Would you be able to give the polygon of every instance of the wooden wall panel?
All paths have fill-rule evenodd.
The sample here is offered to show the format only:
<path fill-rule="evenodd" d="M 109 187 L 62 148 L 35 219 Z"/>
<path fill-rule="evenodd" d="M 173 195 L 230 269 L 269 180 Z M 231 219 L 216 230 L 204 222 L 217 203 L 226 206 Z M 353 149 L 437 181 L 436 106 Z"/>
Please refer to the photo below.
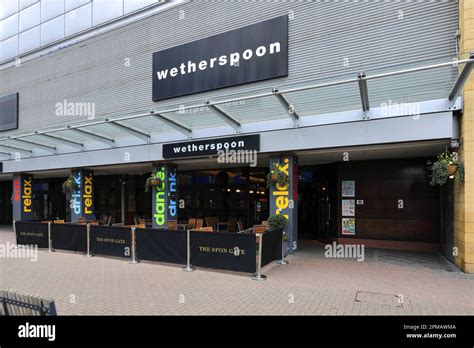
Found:
<path fill-rule="evenodd" d="M 355 238 L 408 241 L 439 242 L 440 229 L 439 208 L 439 188 L 429 185 L 427 162 L 426 158 L 414 159 L 383 160 L 375 161 L 359 161 L 339 163 L 338 168 L 338 235 L 346 238 L 340 234 L 342 213 L 341 204 L 341 199 L 352 199 L 341 197 L 341 181 L 346 180 L 355 180 L 355 200 L 364 200 L 364 205 L 355 205 L 356 231 Z M 398 199 L 403 199 L 403 209 L 398 208 Z"/>

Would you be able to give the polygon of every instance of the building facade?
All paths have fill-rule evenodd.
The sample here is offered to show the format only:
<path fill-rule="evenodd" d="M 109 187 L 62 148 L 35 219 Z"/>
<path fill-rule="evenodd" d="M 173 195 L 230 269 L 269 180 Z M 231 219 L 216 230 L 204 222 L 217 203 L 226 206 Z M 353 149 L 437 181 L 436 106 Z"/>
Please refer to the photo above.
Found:
<path fill-rule="evenodd" d="M 155 227 L 195 217 L 218 217 L 222 222 L 236 217 L 244 228 L 259 224 L 273 214 L 286 216 L 291 253 L 297 251 L 301 240 L 312 239 L 364 244 L 375 247 L 441 252 L 466 272 L 473 272 L 474 256 L 470 211 L 470 142 L 471 82 L 464 85 L 471 69 L 471 6 L 469 1 L 387 1 L 373 2 L 351 1 L 282 2 L 206 1 L 116 1 L 116 7 L 93 1 L 16 1 L 1 11 L 2 39 L 0 43 L 0 101 L 4 106 L 0 147 L 2 159 L 1 188 L 2 224 L 13 220 L 100 219 L 109 215 L 115 223 L 132 224 L 136 218 L 150 219 Z M 430 186 L 430 168 L 439 153 L 458 153 L 465 166 L 464 181 L 458 175 L 441 186 Z M 163 183 L 149 192 L 142 189 L 150 172 Z M 61 193 L 61 185 L 69 176 L 79 184 L 70 193 Z M 272 182 L 271 172 L 285 174 Z"/>

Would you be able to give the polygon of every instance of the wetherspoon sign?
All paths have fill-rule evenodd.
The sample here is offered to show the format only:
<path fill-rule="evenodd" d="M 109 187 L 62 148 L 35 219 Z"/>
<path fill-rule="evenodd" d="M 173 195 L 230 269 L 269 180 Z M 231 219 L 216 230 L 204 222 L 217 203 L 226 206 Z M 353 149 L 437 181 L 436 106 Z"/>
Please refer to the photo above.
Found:
<path fill-rule="evenodd" d="M 157 52 L 153 53 L 153 101 L 161 100 L 210 90 L 284 76 L 288 76 L 288 16 L 285 15 L 251 25 Z"/>

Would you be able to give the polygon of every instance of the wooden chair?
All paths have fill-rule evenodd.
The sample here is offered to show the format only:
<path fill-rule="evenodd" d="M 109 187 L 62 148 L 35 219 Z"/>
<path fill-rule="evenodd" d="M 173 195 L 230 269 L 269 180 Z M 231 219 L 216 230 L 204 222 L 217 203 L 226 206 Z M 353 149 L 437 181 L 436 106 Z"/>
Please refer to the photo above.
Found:
<path fill-rule="evenodd" d="M 63 220 L 54 220 L 53 223 L 58 224 L 63 224 L 66 222 Z"/>
<path fill-rule="evenodd" d="M 264 233 L 266 229 L 264 225 L 254 225 L 253 228 L 253 233 L 256 234 Z"/>
<path fill-rule="evenodd" d="M 167 224 L 167 228 L 171 230 L 177 230 L 178 228 L 178 226 L 177 221 L 168 221 Z"/>
<path fill-rule="evenodd" d="M 196 219 L 194 218 L 190 218 L 188 221 L 188 227 L 186 228 L 190 229 L 194 229 L 196 226 Z"/>
<path fill-rule="evenodd" d="M 265 230 L 270 230 L 270 226 L 268 222 L 269 221 L 262 221 L 262 225 L 265 226 Z"/>
<path fill-rule="evenodd" d="M 211 227 L 200 227 L 202 228 L 197 228 L 193 230 L 195 231 L 209 232 L 213 232 L 213 228 Z"/>
<path fill-rule="evenodd" d="M 79 217 L 77 221 L 77 223 L 86 223 L 86 218 L 84 217 Z"/>
<path fill-rule="evenodd" d="M 142 228 L 145 229 L 146 228 L 145 224 L 138 224 L 134 227 L 138 228 Z"/>
<path fill-rule="evenodd" d="M 203 227 L 203 221 L 204 223 L 203 219 L 198 219 L 196 220 L 195 229 L 199 229 Z"/>
<path fill-rule="evenodd" d="M 110 217 L 109 217 L 106 213 L 100 221 L 99 224 L 102 225 L 107 225 Z"/>
<path fill-rule="evenodd" d="M 244 231 L 244 229 L 243 222 L 239 220 L 238 222 L 237 220 L 237 229 L 240 233 L 240 231 Z"/>
<path fill-rule="evenodd" d="M 215 228 L 218 222 L 218 217 L 207 217 L 205 218 L 206 224 L 207 227 L 211 227 Z"/>
<path fill-rule="evenodd" d="M 92 225 L 99 225 L 99 222 L 97 221 L 93 221 L 88 224 Z"/>
<path fill-rule="evenodd" d="M 237 223 L 237 218 L 230 218 L 227 226 L 227 232 L 235 232 L 236 226 L 238 222 Z"/>

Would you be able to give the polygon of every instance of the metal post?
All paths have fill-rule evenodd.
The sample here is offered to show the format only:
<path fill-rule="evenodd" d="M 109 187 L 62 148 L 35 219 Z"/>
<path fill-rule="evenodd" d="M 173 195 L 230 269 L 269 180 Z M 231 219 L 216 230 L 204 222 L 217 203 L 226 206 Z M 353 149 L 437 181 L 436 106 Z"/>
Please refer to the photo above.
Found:
<path fill-rule="evenodd" d="M 182 270 L 187 272 L 191 272 L 195 270 L 194 267 L 191 266 L 191 256 L 190 237 L 190 231 L 188 228 L 187 233 L 187 263 L 186 267 L 183 267 Z"/>
<path fill-rule="evenodd" d="M 136 259 L 136 248 L 135 231 L 136 227 L 134 226 L 132 226 L 131 229 L 131 233 L 132 241 L 131 245 L 132 251 L 132 258 L 130 262 L 128 262 L 132 264 L 136 264 L 138 263 Z"/>
<path fill-rule="evenodd" d="M 284 254 L 284 234 L 282 231 L 282 249 L 281 260 L 277 260 L 276 263 L 281 265 L 285 265 L 290 263 L 289 262 L 283 258 L 285 257 Z"/>
<path fill-rule="evenodd" d="M 17 221 L 13 220 L 13 231 L 16 237 L 16 222 Z"/>
<path fill-rule="evenodd" d="M 3 311 L 5 313 L 2 315 L 6 316 L 9 316 L 9 313 L 7 305 L 5 299 L 2 297 L 1 299 Z"/>
<path fill-rule="evenodd" d="M 52 248 L 51 231 L 51 222 L 48 222 L 48 252 L 53 252 Z"/>
<path fill-rule="evenodd" d="M 251 278 L 251 279 L 259 281 L 265 280 L 267 278 L 265 275 L 261 274 L 262 251 L 263 247 L 262 249 L 263 234 L 262 233 L 258 233 L 260 234 L 257 234 L 257 238 L 259 238 L 259 246 L 257 264 L 257 271 Z"/>
<path fill-rule="evenodd" d="M 90 223 L 87 223 L 86 227 L 87 243 L 87 252 L 85 256 L 86 257 L 92 257 L 92 255 L 90 253 Z"/>

